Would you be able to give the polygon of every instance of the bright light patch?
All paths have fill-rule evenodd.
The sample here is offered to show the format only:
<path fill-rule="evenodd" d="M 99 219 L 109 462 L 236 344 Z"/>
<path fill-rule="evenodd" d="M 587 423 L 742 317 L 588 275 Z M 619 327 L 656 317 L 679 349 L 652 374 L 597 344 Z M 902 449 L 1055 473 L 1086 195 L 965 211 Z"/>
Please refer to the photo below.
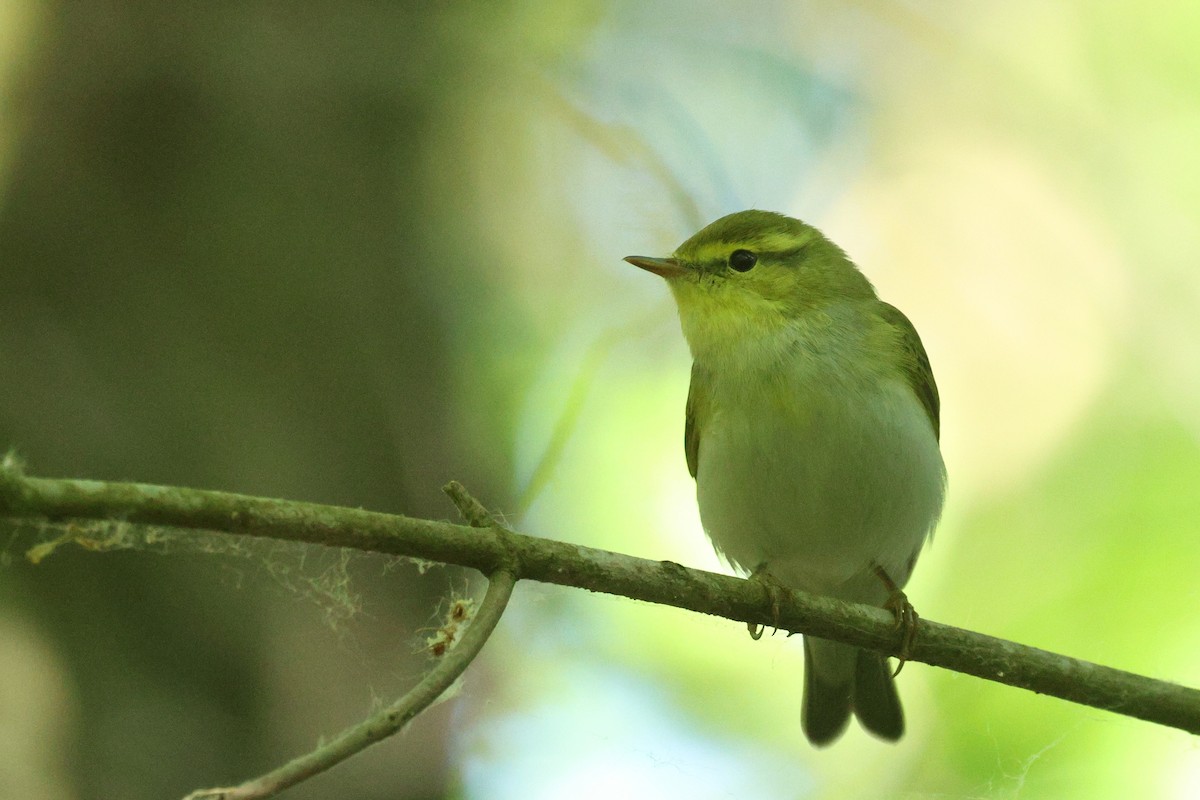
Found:
<path fill-rule="evenodd" d="M 685 797 L 695 800 L 707 798 L 803 796 L 812 790 L 813 781 L 790 754 L 739 738 L 726 738 L 717 731 L 703 729 L 668 701 L 652 684 L 610 669 L 578 668 L 567 683 L 568 693 L 543 697 L 543 704 L 522 713 L 496 718 L 469 732 L 464 739 L 464 797 L 494 800 L 572 797 L 581 800 Z"/>

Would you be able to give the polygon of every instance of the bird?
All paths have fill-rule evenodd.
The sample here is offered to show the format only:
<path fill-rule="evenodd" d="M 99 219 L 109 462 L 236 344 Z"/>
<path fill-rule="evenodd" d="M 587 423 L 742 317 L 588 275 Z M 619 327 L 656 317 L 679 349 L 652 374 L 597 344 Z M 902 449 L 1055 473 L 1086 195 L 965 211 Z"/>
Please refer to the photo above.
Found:
<path fill-rule="evenodd" d="M 926 351 L 913 325 L 899 309 L 879 299 L 874 287 L 842 249 L 811 225 L 778 212 L 747 210 L 721 217 L 687 239 L 668 258 L 631 256 L 624 260 L 667 280 L 693 361 L 685 412 L 684 441 L 687 466 L 695 482 L 701 523 L 717 552 L 735 568 L 773 585 L 890 609 L 914 626 L 916 618 L 902 591 L 939 519 L 946 491 L 946 470 L 940 450 L 940 398 Z M 846 731 L 852 714 L 866 731 L 885 741 L 898 741 L 906 725 L 893 674 L 882 654 L 833 641 L 804 636 L 805 671 L 800 728 L 817 748 L 832 744 Z"/>

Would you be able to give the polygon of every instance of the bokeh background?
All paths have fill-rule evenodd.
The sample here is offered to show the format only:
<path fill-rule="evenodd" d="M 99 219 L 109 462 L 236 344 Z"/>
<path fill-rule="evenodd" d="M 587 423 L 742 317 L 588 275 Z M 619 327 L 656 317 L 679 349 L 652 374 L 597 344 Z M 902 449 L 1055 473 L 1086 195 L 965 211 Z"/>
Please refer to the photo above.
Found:
<path fill-rule="evenodd" d="M 689 359 L 665 287 L 620 257 L 665 254 L 703 223 L 746 206 L 788 211 L 826 230 L 920 329 L 941 386 L 950 505 L 908 591 L 923 616 L 1162 678 L 1200 685 L 1200 47 L 1200 10 L 1186 2 L 778 2 L 206 3 L 5 0 L 0 6 L 0 443 L 17 448 L 35 474 L 170 483 L 452 519 L 438 487 L 455 477 L 522 531 L 705 568 L 720 568 L 700 530 L 680 444 Z M 829 751 L 810 750 L 799 731 L 801 648 L 781 636 L 752 643 L 740 624 L 532 583 L 519 586 L 513 607 L 459 691 L 396 738 L 290 793 L 289 798 L 1060 798 L 1195 797 L 1200 791 L 1200 743 L 1185 734 L 911 663 L 900 678 L 910 732 L 896 747 L 853 731 Z M 255 775 L 310 747 L 411 685 L 428 663 L 418 650 L 443 598 L 479 587 L 463 572 L 322 551 L 246 544 L 212 555 L 181 548 L 97 554 L 66 546 L 35 567 L 23 557 L 35 533 L 0 529 L 0 796 L 31 799 L 166 798 Z"/>

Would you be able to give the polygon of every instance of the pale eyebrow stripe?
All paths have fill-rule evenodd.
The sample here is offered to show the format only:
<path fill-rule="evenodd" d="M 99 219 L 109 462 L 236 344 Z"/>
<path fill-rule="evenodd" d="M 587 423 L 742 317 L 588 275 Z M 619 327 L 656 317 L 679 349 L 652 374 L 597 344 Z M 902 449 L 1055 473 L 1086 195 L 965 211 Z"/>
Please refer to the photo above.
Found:
<path fill-rule="evenodd" d="M 810 237 L 802 240 L 795 236 L 783 234 L 769 234 L 744 243 L 737 243 L 726 240 L 715 241 L 704 245 L 696 252 L 695 257 L 700 262 L 724 261 L 736 249 L 747 249 L 759 256 L 783 260 L 797 255 L 814 242 L 816 238 Z"/>

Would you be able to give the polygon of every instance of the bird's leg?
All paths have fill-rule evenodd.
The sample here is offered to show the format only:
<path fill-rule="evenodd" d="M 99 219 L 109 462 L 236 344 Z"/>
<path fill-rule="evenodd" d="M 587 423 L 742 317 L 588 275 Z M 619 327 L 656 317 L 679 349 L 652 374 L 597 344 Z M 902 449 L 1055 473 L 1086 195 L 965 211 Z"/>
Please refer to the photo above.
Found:
<path fill-rule="evenodd" d="M 777 631 L 781 608 L 781 591 L 785 588 L 768 570 L 765 562 L 757 567 L 749 577 L 749 580 L 754 581 L 762 586 L 768 597 L 771 605 L 773 623 L 772 627 Z M 752 639 L 756 641 L 760 639 L 765 631 L 765 627 L 754 623 L 747 623 L 747 627 Z"/>
<path fill-rule="evenodd" d="M 890 593 L 884 608 L 893 612 L 895 619 L 895 627 L 901 631 L 900 649 L 897 655 L 898 663 L 892 677 L 899 674 L 907 660 L 915 637 L 919 616 L 905 594 L 880 565 L 874 565 L 874 572 Z"/>

